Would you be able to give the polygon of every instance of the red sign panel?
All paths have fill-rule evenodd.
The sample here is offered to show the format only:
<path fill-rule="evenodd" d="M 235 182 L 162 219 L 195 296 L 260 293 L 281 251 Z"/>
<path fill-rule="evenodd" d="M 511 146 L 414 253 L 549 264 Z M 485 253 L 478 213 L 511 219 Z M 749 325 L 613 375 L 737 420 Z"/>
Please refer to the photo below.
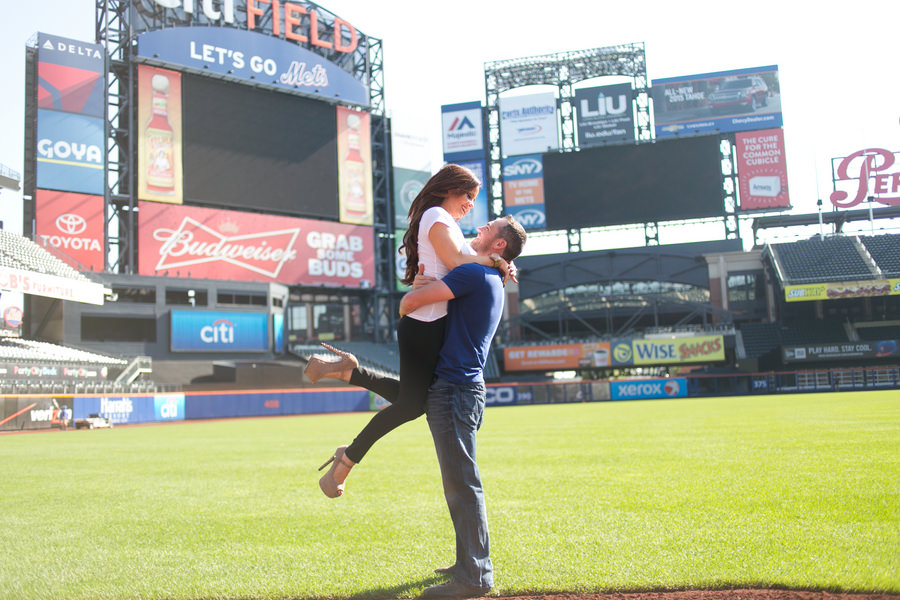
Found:
<path fill-rule="evenodd" d="M 54 253 L 78 270 L 102 271 L 105 267 L 104 254 L 104 199 L 100 196 L 45 190 L 38 189 L 36 193 L 36 239 L 42 246 L 55 248 Z"/>
<path fill-rule="evenodd" d="M 338 287 L 368 288 L 374 284 L 374 244 L 372 228 L 305 219 L 144 202 L 139 202 L 139 273 L 143 275 L 200 278 Z"/>
<path fill-rule="evenodd" d="M 738 155 L 738 168 L 741 210 L 790 209 L 787 181 L 786 161 L 783 134 L 782 129 L 769 129 L 736 134 L 735 138 Z"/>

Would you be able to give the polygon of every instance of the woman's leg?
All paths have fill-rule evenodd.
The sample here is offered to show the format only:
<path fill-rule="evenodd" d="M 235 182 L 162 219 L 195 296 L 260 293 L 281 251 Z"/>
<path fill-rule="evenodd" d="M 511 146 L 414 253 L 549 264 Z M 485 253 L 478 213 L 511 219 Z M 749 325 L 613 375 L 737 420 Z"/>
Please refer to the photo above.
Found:
<path fill-rule="evenodd" d="M 346 451 L 347 457 L 355 463 L 359 463 L 374 443 L 395 428 L 424 414 L 427 391 L 432 381 L 444 335 L 445 318 L 430 322 L 423 322 L 404 316 L 398 326 L 398 341 L 400 356 L 400 380 L 395 384 L 389 383 L 397 380 L 374 376 L 365 370 L 355 369 L 350 379 L 350 383 L 361 386 L 376 392 L 391 403 L 373 416 Z"/>

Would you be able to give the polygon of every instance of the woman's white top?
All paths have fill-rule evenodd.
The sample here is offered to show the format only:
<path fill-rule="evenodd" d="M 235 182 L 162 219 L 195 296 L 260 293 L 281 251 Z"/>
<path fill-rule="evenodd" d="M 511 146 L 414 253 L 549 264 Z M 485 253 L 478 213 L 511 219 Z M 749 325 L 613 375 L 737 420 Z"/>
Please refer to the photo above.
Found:
<path fill-rule="evenodd" d="M 447 227 L 452 240 L 461 253 L 471 255 L 477 254 L 468 244 L 458 224 L 448 212 L 443 207 L 431 207 L 425 211 L 420 221 L 417 242 L 419 264 L 425 264 L 424 274 L 439 279 L 448 273 L 450 269 L 440 260 L 429 237 L 430 229 L 439 222 Z M 447 301 L 443 301 L 421 307 L 406 315 L 417 320 L 428 322 L 436 320 L 447 314 Z"/>

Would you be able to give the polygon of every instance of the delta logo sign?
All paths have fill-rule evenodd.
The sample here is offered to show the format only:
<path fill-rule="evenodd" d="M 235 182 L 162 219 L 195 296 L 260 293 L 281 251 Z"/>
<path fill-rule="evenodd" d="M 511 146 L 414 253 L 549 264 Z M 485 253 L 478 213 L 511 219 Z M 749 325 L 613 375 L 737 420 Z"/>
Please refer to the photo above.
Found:
<path fill-rule="evenodd" d="M 874 201 L 887 206 L 900 206 L 900 166 L 896 161 L 896 153 L 880 148 L 870 148 L 857 151 L 841 159 L 836 169 L 835 191 L 831 193 L 830 198 L 832 205 L 838 208 L 850 208 L 865 202 L 870 195 Z"/>
<path fill-rule="evenodd" d="M 177 26 L 142 32 L 138 38 L 138 55 L 144 57 L 242 80 L 334 99 L 362 106 L 369 106 L 368 72 L 358 78 L 322 55 L 342 57 L 357 52 L 362 34 L 351 24 L 310 3 L 251 0 L 244 2 L 203 0 L 198 7 L 193 0 L 140 0 L 135 2 L 137 11 L 149 17 L 149 21 L 157 20 L 160 9 L 165 9 L 167 22 Z M 246 21 L 238 24 L 238 16 Z"/>
<path fill-rule="evenodd" d="M 106 88 L 105 81 L 105 51 L 102 46 L 39 33 L 38 38 L 38 59 L 37 104 L 39 109 L 49 109 L 97 117 L 103 117 Z"/>

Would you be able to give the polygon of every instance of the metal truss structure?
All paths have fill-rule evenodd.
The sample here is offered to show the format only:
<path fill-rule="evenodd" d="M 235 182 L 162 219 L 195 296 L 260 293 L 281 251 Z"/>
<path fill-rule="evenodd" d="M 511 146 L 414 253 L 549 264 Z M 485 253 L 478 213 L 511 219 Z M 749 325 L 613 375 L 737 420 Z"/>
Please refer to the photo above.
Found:
<path fill-rule="evenodd" d="M 589 79 L 607 76 L 622 76 L 632 78 L 634 110 L 636 117 L 636 139 L 638 143 L 651 141 L 650 94 L 647 76 L 644 43 L 636 43 L 485 63 L 486 108 L 485 113 L 487 144 L 489 149 L 487 175 L 489 180 L 488 191 L 492 204 L 492 215 L 501 214 L 502 183 L 499 99 L 502 93 L 516 88 L 533 85 L 552 85 L 559 91 L 557 100 L 561 126 L 561 152 L 577 150 L 577 140 L 574 118 L 574 84 Z M 580 230 L 568 230 L 569 252 L 580 252 L 581 242 Z"/>
<path fill-rule="evenodd" d="M 520 87 L 535 85 L 551 85 L 558 89 L 557 101 L 560 118 L 560 151 L 567 152 L 578 150 L 574 118 L 574 84 L 588 79 L 609 76 L 632 77 L 633 101 L 636 143 L 653 142 L 650 112 L 650 86 L 647 78 L 644 43 L 635 43 L 614 46 L 485 63 L 486 105 L 485 109 L 486 143 L 489 149 L 488 166 L 488 186 L 494 216 L 502 213 L 502 183 L 499 99 L 501 93 Z M 736 195 L 736 160 L 732 136 L 722 135 L 720 141 L 722 164 L 722 196 L 724 207 L 725 239 L 740 239 Z M 645 242 L 647 246 L 659 245 L 659 225 L 655 220 L 643 223 Z M 581 252 L 581 229 L 568 229 L 566 233 L 569 252 Z"/>
<path fill-rule="evenodd" d="M 95 35 L 97 43 L 104 44 L 108 58 L 107 117 L 106 129 L 108 176 L 105 197 L 107 211 L 108 271 L 129 274 L 137 273 L 137 179 L 134 172 L 137 163 L 136 41 L 140 32 L 175 26 L 170 12 L 148 0 L 95 0 Z M 371 127 L 376 275 L 376 289 L 364 294 L 362 300 L 370 327 L 378 333 L 379 324 L 385 324 L 384 315 L 395 314 L 390 292 L 393 282 L 393 248 L 388 229 L 390 205 L 390 121 L 385 115 L 382 40 L 361 34 L 355 51 L 346 54 L 318 46 L 313 50 L 366 84 L 369 90 L 369 111 L 372 117 Z M 190 19 L 187 26 L 215 26 L 198 10 Z M 247 29 L 246 9 L 235 11 L 235 21 L 228 26 Z M 269 9 L 257 21 L 257 27 L 270 27 L 272 19 L 279 18 Z M 318 14 L 336 18 L 328 10 L 307 2 Z M 323 41 L 335 41 L 324 36 L 335 34 L 326 32 L 322 34 Z M 393 328 L 393 318 L 388 318 L 386 326 Z"/>

